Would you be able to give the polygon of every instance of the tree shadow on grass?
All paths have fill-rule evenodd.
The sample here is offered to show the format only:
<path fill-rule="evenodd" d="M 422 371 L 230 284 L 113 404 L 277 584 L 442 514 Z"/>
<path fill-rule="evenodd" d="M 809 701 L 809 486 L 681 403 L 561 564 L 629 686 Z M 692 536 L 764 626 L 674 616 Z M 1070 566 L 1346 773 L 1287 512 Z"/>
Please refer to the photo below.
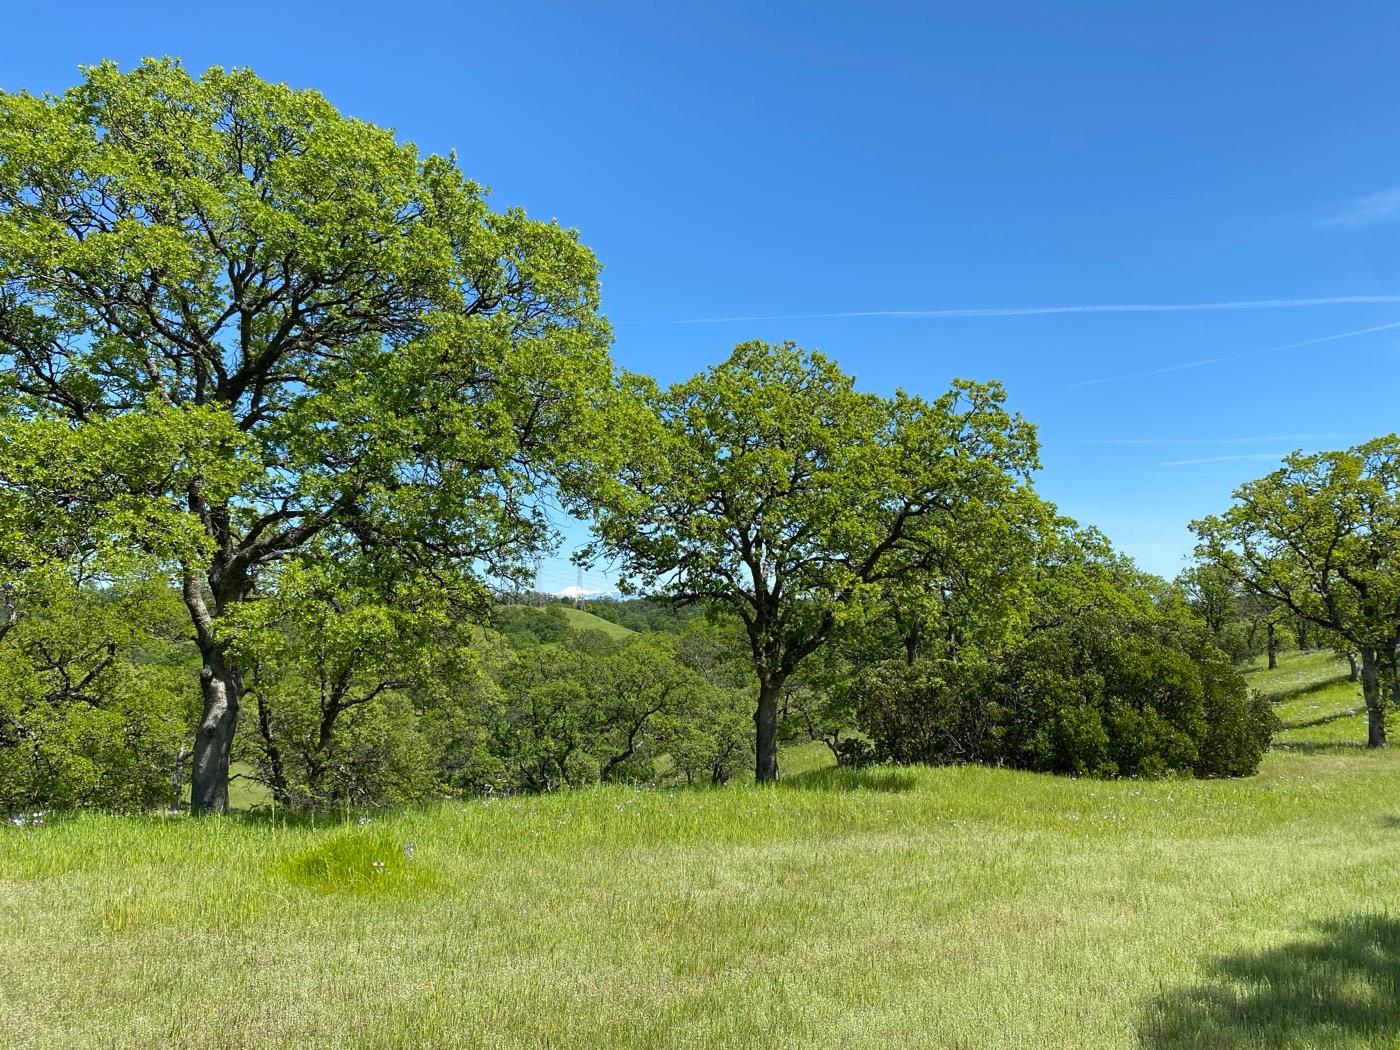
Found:
<path fill-rule="evenodd" d="M 1315 694 L 1332 690 L 1341 685 L 1351 684 L 1355 693 L 1360 696 L 1360 684 L 1350 683 L 1347 674 L 1344 672 L 1338 675 L 1325 679 L 1312 682 L 1297 688 L 1280 687 L 1277 692 L 1270 690 L 1259 690 L 1276 702 L 1292 701 L 1306 698 Z"/>
<path fill-rule="evenodd" d="M 1271 746 L 1272 750 L 1293 753 L 1322 754 L 1352 755 L 1369 750 L 1363 741 L 1284 741 L 1275 739 Z"/>
<path fill-rule="evenodd" d="M 900 793 L 912 790 L 918 782 L 914 774 L 895 768 L 854 769 L 844 768 L 824 768 L 779 780 L 779 786 L 794 790 L 834 792 L 865 791 L 888 793 Z"/>
<path fill-rule="evenodd" d="M 1182 1050 L 1207 1047 L 1222 1050 L 1250 1050 L 1268 1048 L 1395 1047 L 1400 1044 L 1400 921 L 1384 916 L 1358 916 L 1318 925 L 1316 935 L 1275 948 L 1229 956 L 1219 961 L 1206 983 L 1166 993 L 1153 1000 L 1143 1011 L 1139 1032 L 1140 1044 L 1148 1050 Z"/>
<path fill-rule="evenodd" d="M 1294 730 L 1317 727 L 1341 720 L 1360 716 L 1366 714 L 1366 708 L 1364 706 L 1331 713 L 1308 720 L 1298 721 L 1284 721 L 1280 727 L 1284 730 Z"/>

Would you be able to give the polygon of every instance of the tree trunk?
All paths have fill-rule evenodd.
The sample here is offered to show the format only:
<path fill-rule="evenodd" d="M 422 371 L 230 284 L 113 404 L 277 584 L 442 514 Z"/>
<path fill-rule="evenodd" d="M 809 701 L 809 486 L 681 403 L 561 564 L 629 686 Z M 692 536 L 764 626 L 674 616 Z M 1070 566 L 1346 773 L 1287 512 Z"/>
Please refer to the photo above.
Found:
<path fill-rule="evenodd" d="M 1374 647 L 1364 646 L 1360 649 L 1361 659 L 1361 681 L 1368 719 L 1368 748 L 1383 748 L 1387 746 L 1385 719 L 1385 704 L 1379 679 L 1377 655 Z"/>
<path fill-rule="evenodd" d="M 756 730 L 756 764 L 755 769 L 756 781 L 761 784 L 775 782 L 778 776 L 777 733 L 779 697 L 781 690 L 781 682 L 766 680 L 760 682 L 759 698 L 754 718 Z"/>
<path fill-rule="evenodd" d="M 183 746 L 178 749 L 172 771 L 171 782 L 171 811 L 178 811 L 183 807 L 184 762 L 188 754 Z"/>
<path fill-rule="evenodd" d="M 1267 663 L 1268 669 L 1272 670 L 1277 668 L 1277 662 L 1278 646 L 1275 623 L 1268 623 L 1267 628 Z"/>
<path fill-rule="evenodd" d="M 290 791 L 280 747 L 273 732 L 268 706 L 262 694 L 255 690 L 254 694 L 258 719 L 258 725 L 268 763 L 268 771 L 270 778 L 270 786 L 274 800 L 285 806 L 290 806 L 291 800 Z"/>
<path fill-rule="evenodd" d="M 1356 652 L 1351 651 L 1347 651 L 1345 655 L 1349 665 L 1349 670 L 1348 681 L 1354 683 L 1359 681 L 1360 675 L 1360 670 Z"/>
<path fill-rule="evenodd" d="M 231 750 L 237 723 L 242 688 L 241 673 L 227 659 L 220 646 L 210 643 L 202 646 L 203 663 L 200 674 L 203 708 L 195 736 L 193 753 L 191 813 L 227 813 Z"/>

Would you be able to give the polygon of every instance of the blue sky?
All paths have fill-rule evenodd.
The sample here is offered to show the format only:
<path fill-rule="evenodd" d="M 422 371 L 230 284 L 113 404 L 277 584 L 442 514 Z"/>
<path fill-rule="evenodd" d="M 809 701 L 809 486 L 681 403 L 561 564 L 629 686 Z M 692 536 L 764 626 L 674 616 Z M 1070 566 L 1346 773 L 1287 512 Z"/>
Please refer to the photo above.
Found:
<path fill-rule="evenodd" d="M 427 151 L 457 150 L 465 171 L 493 188 L 495 200 L 577 227 L 604 262 L 604 299 L 620 364 L 675 381 L 718 359 L 744 338 L 793 339 L 831 354 L 867 388 L 938 394 L 953 376 L 1002 379 L 1013 406 L 1039 425 L 1045 466 L 1037 486 L 1066 512 L 1101 527 L 1145 568 L 1171 576 L 1190 552 L 1189 519 L 1224 507 L 1235 484 L 1265 472 L 1287 451 L 1342 446 L 1400 426 L 1400 326 L 1400 279 L 1399 5 L 1383 3 L 801 4 L 476 4 L 95 4 L 7 3 L 0 47 L 0 88 L 58 91 L 76 80 L 78 63 L 176 54 L 192 68 L 247 64 L 265 77 L 321 90 L 345 112 L 394 128 Z M 540 582 L 553 590 L 576 581 L 563 559 L 547 562 Z M 1095 307 L 1225 304 L 1229 309 L 1091 309 Z"/>

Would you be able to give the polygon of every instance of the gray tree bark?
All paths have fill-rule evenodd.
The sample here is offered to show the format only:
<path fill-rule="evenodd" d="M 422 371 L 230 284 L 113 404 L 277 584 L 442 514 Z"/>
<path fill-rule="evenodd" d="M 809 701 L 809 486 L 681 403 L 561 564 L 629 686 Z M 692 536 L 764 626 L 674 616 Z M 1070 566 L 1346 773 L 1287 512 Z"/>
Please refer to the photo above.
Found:
<path fill-rule="evenodd" d="M 1368 719 L 1368 748 L 1383 748 L 1387 746 L 1384 697 L 1381 688 L 1378 663 L 1376 650 L 1368 645 L 1360 648 L 1361 662 L 1361 681 Z"/>
<path fill-rule="evenodd" d="M 203 708 L 195 736 L 193 755 L 191 810 L 194 814 L 227 812 L 229 807 L 228 787 L 232 745 L 237 725 L 242 690 L 241 673 L 231 665 L 217 645 L 211 645 L 204 653 L 200 676 Z"/>
<path fill-rule="evenodd" d="M 775 782 L 778 776 L 778 735 L 777 731 L 778 715 L 778 704 L 782 682 L 766 679 L 760 682 L 759 698 L 754 718 L 756 731 L 756 762 L 755 771 L 756 781 L 761 784 Z"/>

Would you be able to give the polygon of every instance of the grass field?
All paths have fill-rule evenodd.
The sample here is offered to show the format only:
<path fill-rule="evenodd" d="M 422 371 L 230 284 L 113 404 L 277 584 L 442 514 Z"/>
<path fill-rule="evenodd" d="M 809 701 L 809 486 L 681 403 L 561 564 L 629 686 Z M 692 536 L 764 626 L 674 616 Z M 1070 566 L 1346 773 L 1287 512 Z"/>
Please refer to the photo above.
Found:
<path fill-rule="evenodd" d="M 849 775 L 813 768 L 777 788 L 665 793 L 611 789 L 443 806 L 389 816 L 296 822 L 250 814 L 215 820 L 86 816 L 0 832 L 0 1043 L 7 1046 L 862 1047 L 1394 1047 L 1400 1044 L 1400 756 L 1365 752 L 1356 691 L 1333 659 L 1316 655 L 1286 659 L 1277 672 L 1251 671 L 1252 684 L 1276 698 L 1287 728 L 1259 776 L 1241 781 L 1090 782 L 979 768 L 889 770 Z M 819 765 L 819 752 L 807 748 L 787 765 Z"/>
<path fill-rule="evenodd" d="M 568 606 L 561 606 L 565 614 L 569 627 L 575 630 L 598 630 L 613 638 L 624 638 L 632 636 L 635 632 L 630 629 L 597 616 L 586 611 Z"/>

